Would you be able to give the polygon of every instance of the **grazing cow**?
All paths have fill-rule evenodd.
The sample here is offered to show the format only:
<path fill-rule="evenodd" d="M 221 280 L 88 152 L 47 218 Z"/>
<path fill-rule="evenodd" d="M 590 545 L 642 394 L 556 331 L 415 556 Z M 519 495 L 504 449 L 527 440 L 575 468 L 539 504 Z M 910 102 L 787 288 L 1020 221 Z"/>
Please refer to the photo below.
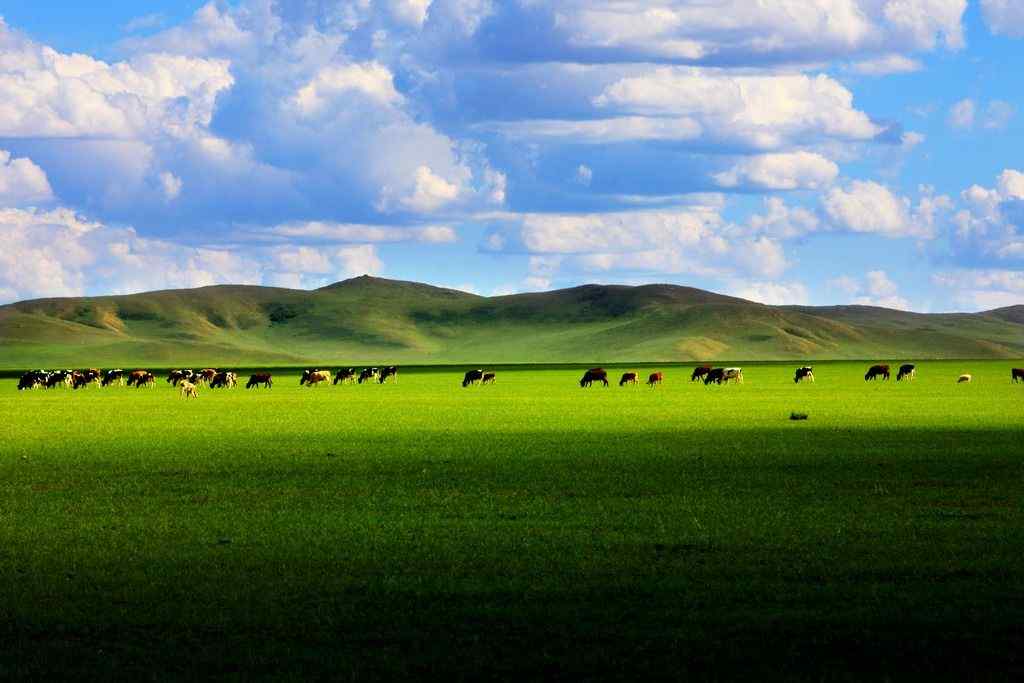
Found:
<path fill-rule="evenodd" d="M 652 388 L 662 384 L 664 378 L 662 372 L 658 371 L 649 375 L 649 377 L 646 384 Z"/>
<path fill-rule="evenodd" d="M 880 364 L 871 366 L 864 377 L 865 381 L 872 381 L 879 377 L 880 377 L 884 380 L 890 380 L 890 369 L 889 365 Z"/>
<path fill-rule="evenodd" d="M 916 367 L 912 364 L 904 364 L 900 366 L 897 376 L 897 381 L 900 381 L 906 378 L 909 381 L 913 381 L 916 375 Z"/>
<path fill-rule="evenodd" d="M 387 381 L 389 377 L 393 377 L 396 384 L 397 380 L 398 366 L 389 366 L 381 369 L 378 378 L 378 383 L 383 384 Z"/>
<path fill-rule="evenodd" d="M 270 373 L 259 373 L 251 375 L 245 389 L 250 389 L 261 385 L 268 389 L 273 387 L 272 376 Z"/>
<path fill-rule="evenodd" d="M 481 369 L 466 371 L 462 384 L 463 388 L 482 382 L 484 371 Z"/>
<path fill-rule="evenodd" d="M 125 381 L 123 369 L 112 369 L 107 371 L 103 374 L 103 378 L 100 386 L 105 387 L 115 383 L 122 385 Z"/>
<path fill-rule="evenodd" d="M 340 383 L 354 383 L 356 379 L 357 375 L 355 368 L 340 368 L 336 373 L 333 382 L 334 386 Z"/>
<path fill-rule="evenodd" d="M 607 377 L 607 372 L 602 368 L 593 368 L 586 371 L 583 377 L 580 381 L 581 388 L 588 388 L 595 382 L 601 382 L 606 387 L 610 386 Z"/>
<path fill-rule="evenodd" d="M 481 380 L 481 385 L 494 384 L 496 380 L 496 372 L 485 372 Z"/>
<path fill-rule="evenodd" d="M 143 372 L 143 374 L 135 380 L 135 388 L 141 388 L 143 387 L 152 388 L 156 386 L 156 376 L 151 372 Z"/>
<path fill-rule="evenodd" d="M 1011 371 L 1011 382 L 1016 383 L 1020 381 L 1024 381 L 1024 369 L 1018 368 L 1013 368 Z"/>
<path fill-rule="evenodd" d="M 799 383 L 805 380 L 809 381 L 813 383 L 814 379 L 813 370 L 811 366 L 803 366 L 796 370 L 794 378 L 794 383 Z"/>
<path fill-rule="evenodd" d="M 85 371 L 77 371 L 73 372 L 71 377 L 72 387 L 75 390 L 86 387 L 91 383 L 96 381 L 99 379 L 99 375 L 94 375 L 92 370 L 87 370 Z"/>
<path fill-rule="evenodd" d="M 197 383 L 200 383 L 209 385 L 212 381 L 219 371 L 217 369 L 207 368 L 198 372 Z"/>
<path fill-rule="evenodd" d="M 166 381 L 176 387 L 181 381 L 186 380 L 194 382 L 193 378 L 198 376 L 194 371 L 187 369 L 177 369 L 179 370 L 174 370 L 169 373 Z"/>
<path fill-rule="evenodd" d="M 130 387 L 133 386 L 138 386 L 141 381 L 145 378 L 148 372 L 144 370 L 136 370 L 129 373 L 128 375 L 126 384 Z"/>
<path fill-rule="evenodd" d="M 63 385 L 64 386 L 70 386 L 72 381 L 72 372 L 68 370 L 61 370 L 48 373 L 44 383 L 45 388 L 50 389 Z"/>
<path fill-rule="evenodd" d="M 704 377 L 704 382 L 705 386 L 709 385 L 713 383 L 721 385 L 725 378 L 725 368 L 713 368 L 707 372 Z"/>
<path fill-rule="evenodd" d="M 958 377 L 957 384 L 964 383 L 971 383 L 973 379 L 971 374 L 963 374 Z"/>
<path fill-rule="evenodd" d="M 198 397 L 196 384 L 186 379 L 181 379 L 177 385 L 179 387 L 179 391 L 181 398 L 196 398 Z"/>
<path fill-rule="evenodd" d="M 221 371 L 216 373 L 214 377 L 210 381 L 209 386 L 211 389 L 222 388 L 234 388 L 237 384 L 237 374 L 229 371 Z"/>
<path fill-rule="evenodd" d="M 300 380 L 300 386 L 306 385 L 312 387 L 321 383 L 330 382 L 332 378 L 330 371 L 322 370 L 308 369 L 304 371 Z"/>
<path fill-rule="evenodd" d="M 723 382 L 727 383 L 730 381 L 741 384 L 744 382 L 742 368 L 725 368 L 723 374 Z"/>
<path fill-rule="evenodd" d="M 43 371 L 30 371 L 22 375 L 19 382 L 18 391 L 29 390 L 45 385 L 46 375 Z"/>
<path fill-rule="evenodd" d="M 699 366 L 694 369 L 691 376 L 691 382 L 696 381 L 702 379 L 712 370 L 711 366 L 708 366 Z"/>
<path fill-rule="evenodd" d="M 375 367 L 371 368 L 364 368 L 361 372 L 358 378 L 358 383 L 361 384 L 366 381 L 370 381 L 378 377 L 379 373 L 379 369 Z"/>
<path fill-rule="evenodd" d="M 639 376 L 637 372 L 633 371 L 627 372 L 622 374 L 619 384 L 620 387 L 626 384 L 631 384 L 635 386 L 637 385 L 639 380 Z"/>

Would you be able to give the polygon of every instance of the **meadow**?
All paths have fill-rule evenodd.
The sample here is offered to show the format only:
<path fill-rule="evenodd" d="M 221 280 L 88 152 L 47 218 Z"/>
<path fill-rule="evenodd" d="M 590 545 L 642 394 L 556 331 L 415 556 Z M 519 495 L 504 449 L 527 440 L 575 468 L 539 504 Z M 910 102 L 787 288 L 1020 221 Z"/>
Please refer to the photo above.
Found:
<path fill-rule="evenodd" d="M 689 381 L 690 366 L 666 366 L 663 387 L 579 388 L 579 367 L 499 367 L 496 385 L 461 389 L 462 368 L 402 368 L 397 384 L 299 388 L 297 370 L 276 370 L 273 390 L 201 390 L 198 400 L 182 401 L 161 376 L 156 387 L 16 392 L 16 378 L 0 381 L 0 678 L 233 678 L 369 680 L 444 673 L 451 678 L 731 678 L 841 680 L 926 677 L 1019 680 L 1024 671 L 1024 385 L 1010 384 L 1010 361 L 919 361 L 916 382 L 863 382 L 867 362 L 816 363 L 814 384 L 793 384 L 793 364 L 744 364 L 745 384 L 710 388 Z M 972 372 L 974 383 L 956 385 L 961 372 Z M 808 421 L 789 421 L 793 411 L 808 413 Z"/>

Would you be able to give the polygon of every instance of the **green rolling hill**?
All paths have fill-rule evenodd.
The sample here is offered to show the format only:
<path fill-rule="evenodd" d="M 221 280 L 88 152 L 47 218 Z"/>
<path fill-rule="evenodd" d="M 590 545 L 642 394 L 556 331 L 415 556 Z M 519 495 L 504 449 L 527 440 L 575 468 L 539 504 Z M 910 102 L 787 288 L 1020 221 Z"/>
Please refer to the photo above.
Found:
<path fill-rule="evenodd" d="M 395 363 L 659 362 L 705 360 L 781 360 L 901 358 L 1008 358 L 1024 356 L 1024 305 L 976 314 L 918 314 L 864 306 L 815 307 L 797 306 L 774 307 L 691 288 L 668 285 L 630 287 L 589 285 L 552 292 L 486 297 L 419 284 L 362 276 L 313 291 L 247 286 L 220 286 L 119 296 L 33 300 L 0 307 L 0 368 L 80 366 L 261 365 Z"/>

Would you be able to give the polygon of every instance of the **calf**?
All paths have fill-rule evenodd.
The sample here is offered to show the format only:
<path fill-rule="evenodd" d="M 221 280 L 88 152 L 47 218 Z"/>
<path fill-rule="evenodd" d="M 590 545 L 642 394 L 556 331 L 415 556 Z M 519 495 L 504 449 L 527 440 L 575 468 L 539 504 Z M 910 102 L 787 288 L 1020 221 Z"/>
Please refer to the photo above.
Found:
<path fill-rule="evenodd" d="M 177 384 L 181 398 L 197 398 L 197 385 L 186 379 L 182 379 Z"/>
<path fill-rule="evenodd" d="M 794 378 L 794 383 L 799 383 L 805 380 L 814 383 L 814 378 L 812 366 L 804 366 L 797 369 Z"/>
<path fill-rule="evenodd" d="M 496 372 L 485 372 L 481 380 L 481 385 L 494 384 L 496 380 Z"/>

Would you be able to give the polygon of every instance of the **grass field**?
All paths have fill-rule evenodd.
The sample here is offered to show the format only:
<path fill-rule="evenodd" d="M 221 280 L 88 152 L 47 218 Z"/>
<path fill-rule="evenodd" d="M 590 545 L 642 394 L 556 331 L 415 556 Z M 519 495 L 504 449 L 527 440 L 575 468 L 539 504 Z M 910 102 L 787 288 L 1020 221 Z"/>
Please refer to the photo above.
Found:
<path fill-rule="evenodd" d="M 397 385 L 298 388 L 298 373 L 277 372 L 274 390 L 201 391 L 198 401 L 183 402 L 161 378 L 158 389 L 15 391 L 16 379 L 0 380 L 0 678 L 329 678 L 360 680 L 443 673 L 455 679 L 569 677 L 586 679 L 683 677 L 838 680 L 931 677 L 1020 681 L 1024 668 L 1024 389 L 1009 382 L 1010 361 L 920 362 L 915 383 L 864 383 L 865 363 L 816 363 L 816 384 L 794 386 L 791 364 L 745 365 L 745 385 L 708 388 L 689 382 L 689 367 L 667 367 L 663 388 L 578 388 L 579 369 L 500 368 L 496 386 L 460 389 L 460 370 L 403 370 Z M 974 374 L 973 385 L 954 384 L 965 370 Z M 810 414 L 806 423 L 789 421 L 792 410 Z"/>

